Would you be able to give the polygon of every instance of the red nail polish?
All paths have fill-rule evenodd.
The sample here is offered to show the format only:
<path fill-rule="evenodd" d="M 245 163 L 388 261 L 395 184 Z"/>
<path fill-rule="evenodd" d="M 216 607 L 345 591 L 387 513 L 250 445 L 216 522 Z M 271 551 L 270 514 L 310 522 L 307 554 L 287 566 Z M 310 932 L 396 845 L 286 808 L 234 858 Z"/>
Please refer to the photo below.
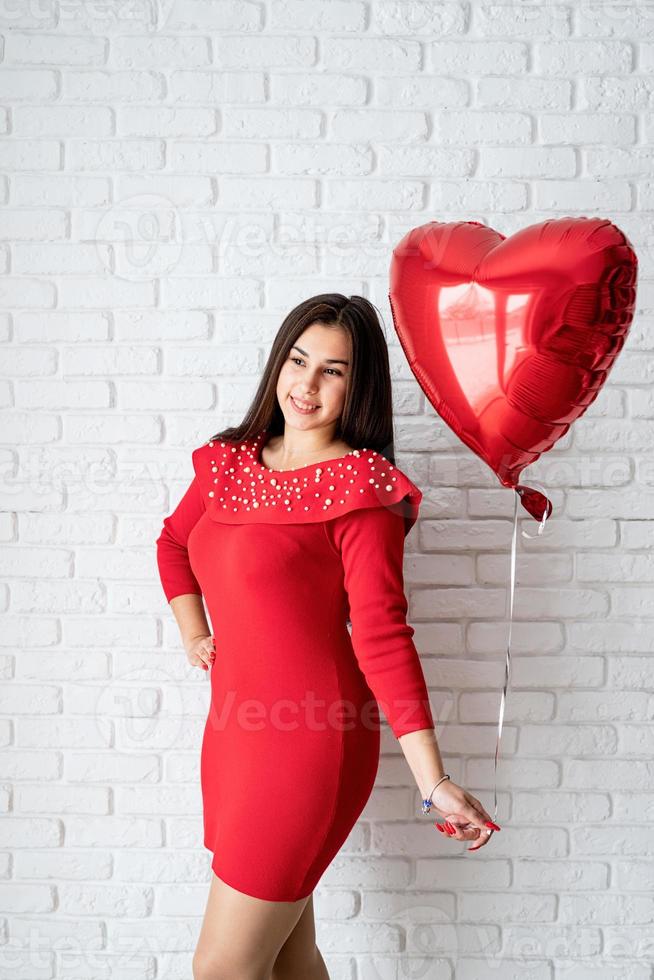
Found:
<path fill-rule="evenodd" d="M 442 833 L 445 833 L 444 827 L 440 824 L 436 822 L 435 822 L 434 826 Z"/>
<path fill-rule="evenodd" d="M 501 830 L 501 829 L 498 825 L 491 821 L 485 821 L 484 826 L 497 831 Z"/>

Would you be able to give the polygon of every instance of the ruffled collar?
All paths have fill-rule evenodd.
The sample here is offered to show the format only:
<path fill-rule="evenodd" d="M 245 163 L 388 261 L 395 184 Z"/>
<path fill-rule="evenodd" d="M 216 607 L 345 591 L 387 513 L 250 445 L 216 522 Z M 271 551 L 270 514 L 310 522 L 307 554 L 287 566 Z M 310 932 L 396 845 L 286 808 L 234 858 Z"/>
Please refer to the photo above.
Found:
<path fill-rule="evenodd" d="M 303 523 L 325 521 L 356 509 L 384 506 L 404 517 L 406 534 L 416 521 L 423 494 L 403 472 L 374 450 L 355 449 L 340 457 L 286 470 L 273 470 L 261 462 L 262 450 L 267 440 L 268 431 L 264 429 L 256 437 L 236 443 L 228 440 L 210 440 L 192 453 L 193 465 L 210 517 L 215 521 L 232 524 L 245 523 Z"/>

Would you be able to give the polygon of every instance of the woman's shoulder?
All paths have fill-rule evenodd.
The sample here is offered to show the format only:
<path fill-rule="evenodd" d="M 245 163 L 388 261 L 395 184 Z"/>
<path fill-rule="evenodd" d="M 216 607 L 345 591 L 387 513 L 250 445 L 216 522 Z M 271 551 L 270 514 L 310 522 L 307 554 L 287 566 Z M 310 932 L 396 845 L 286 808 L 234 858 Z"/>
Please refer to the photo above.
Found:
<path fill-rule="evenodd" d="M 283 471 L 271 469 L 259 461 L 263 432 L 255 437 L 239 441 L 212 438 L 192 452 L 193 464 L 210 516 L 225 523 L 310 523 L 329 520 L 354 511 L 381 507 L 401 515 L 405 520 L 406 534 L 417 518 L 423 494 L 404 472 L 374 449 L 354 449 L 335 459 Z"/>

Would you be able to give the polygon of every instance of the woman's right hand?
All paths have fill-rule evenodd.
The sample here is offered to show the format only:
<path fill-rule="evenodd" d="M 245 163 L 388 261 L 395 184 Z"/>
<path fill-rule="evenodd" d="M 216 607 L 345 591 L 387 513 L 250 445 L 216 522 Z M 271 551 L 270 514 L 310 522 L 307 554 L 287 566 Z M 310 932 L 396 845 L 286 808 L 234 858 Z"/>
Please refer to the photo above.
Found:
<path fill-rule="evenodd" d="M 468 847 L 468 851 L 476 851 L 488 843 L 493 832 L 502 829 L 491 818 L 479 800 L 462 787 L 448 779 L 439 785 L 432 796 L 434 806 L 445 818 L 443 824 L 435 820 L 435 825 L 441 832 L 458 840 L 480 840 L 476 846 Z"/>
<path fill-rule="evenodd" d="M 186 644 L 185 648 L 188 662 L 193 666 L 200 667 L 205 670 L 208 670 L 215 660 L 215 646 L 214 637 L 209 635 L 195 637 Z"/>

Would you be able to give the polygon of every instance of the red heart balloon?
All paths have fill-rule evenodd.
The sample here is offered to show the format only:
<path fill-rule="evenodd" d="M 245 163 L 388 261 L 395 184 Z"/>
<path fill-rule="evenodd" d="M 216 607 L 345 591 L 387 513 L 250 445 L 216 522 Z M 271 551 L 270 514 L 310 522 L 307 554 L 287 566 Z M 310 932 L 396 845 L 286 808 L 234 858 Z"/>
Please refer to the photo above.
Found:
<path fill-rule="evenodd" d="M 436 411 L 456 434 L 493 469 L 503 486 L 515 488 L 527 510 L 540 517 L 549 500 L 517 482 L 522 469 L 554 445 L 595 399 L 627 337 L 636 301 L 637 257 L 626 236 L 606 218 L 568 217 L 531 225 L 508 238 L 477 221 L 431 222 L 411 230 L 394 249 L 391 263 L 389 300 L 397 334 L 415 377 Z"/>

